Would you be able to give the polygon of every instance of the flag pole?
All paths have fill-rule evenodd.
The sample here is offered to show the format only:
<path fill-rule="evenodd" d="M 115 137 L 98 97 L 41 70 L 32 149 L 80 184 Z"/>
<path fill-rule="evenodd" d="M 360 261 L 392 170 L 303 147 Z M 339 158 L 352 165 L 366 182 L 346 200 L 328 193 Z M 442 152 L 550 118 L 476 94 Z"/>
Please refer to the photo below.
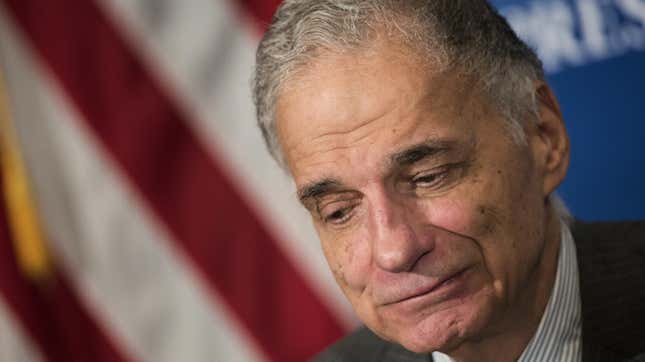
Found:
<path fill-rule="evenodd" d="M 21 152 L 16 129 L 11 117 L 8 94 L 4 77 L 0 68 L 0 166 L 3 190 L 5 197 L 9 231 L 13 240 L 17 261 L 22 272 L 32 280 L 39 282 L 44 281 L 51 273 L 51 262 L 45 244 L 40 222 L 33 197 L 30 191 L 28 176 Z"/>

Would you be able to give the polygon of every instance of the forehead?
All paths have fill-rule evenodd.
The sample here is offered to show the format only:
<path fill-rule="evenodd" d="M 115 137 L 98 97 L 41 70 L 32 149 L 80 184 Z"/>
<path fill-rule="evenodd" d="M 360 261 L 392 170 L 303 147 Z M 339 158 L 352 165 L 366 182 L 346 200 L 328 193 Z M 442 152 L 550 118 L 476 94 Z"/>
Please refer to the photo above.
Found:
<path fill-rule="evenodd" d="M 375 40 L 369 47 L 352 50 L 335 52 L 329 51 L 318 56 L 307 64 L 299 67 L 295 73 L 285 83 L 276 104 L 278 129 L 290 126 L 308 128 L 307 120 L 324 118 L 326 122 L 320 125 L 333 129 L 351 127 L 356 115 L 363 115 L 369 118 L 376 118 L 389 109 L 397 105 L 402 98 L 408 99 L 408 103 L 414 103 L 421 94 L 418 90 L 427 88 L 425 84 L 434 71 L 433 67 L 426 63 L 404 46 Z M 297 102 L 308 102 L 307 109 L 298 109 Z M 291 119 L 299 120 L 293 125 Z M 343 108 L 336 107 L 343 102 Z M 300 113 L 293 117 L 294 112 Z"/>
<path fill-rule="evenodd" d="M 351 53 L 329 54 L 317 59 L 288 81 L 277 102 L 276 113 L 278 135 L 289 167 L 297 182 L 299 176 L 339 164 L 339 158 L 351 158 L 353 152 L 364 153 L 375 146 L 380 153 L 387 147 L 392 152 L 408 144 L 418 143 L 428 138 L 466 136 L 470 129 L 464 121 L 468 103 L 472 102 L 474 90 L 458 73 L 437 72 L 432 65 L 421 61 L 408 50 L 399 46 L 388 44 L 376 44 L 368 49 Z"/>

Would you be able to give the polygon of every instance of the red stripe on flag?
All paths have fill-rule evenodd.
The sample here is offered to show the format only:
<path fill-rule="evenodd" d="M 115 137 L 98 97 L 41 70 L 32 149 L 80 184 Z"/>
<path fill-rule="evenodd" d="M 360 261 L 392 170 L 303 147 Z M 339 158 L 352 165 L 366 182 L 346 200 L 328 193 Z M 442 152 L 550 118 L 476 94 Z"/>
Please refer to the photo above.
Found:
<path fill-rule="evenodd" d="M 8 228 L 4 195 L 0 192 L 0 293 L 13 313 L 48 361 L 57 362 L 77 361 L 82 362 L 87 361 L 114 362 L 127 360 L 116 348 L 90 317 L 67 281 L 59 276 L 54 277 L 45 284 L 37 285 L 26 279 L 21 273 L 16 262 L 10 234 Z M 2 179 L 0 174 L 0 190 Z"/>
<path fill-rule="evenodd" d="M 10 5 L 11 11 L 82 114 L 87 124 L 121 166 L 160 219 L 164 221 L 179 245 L 192 259 L 208 281 L 220 294 L 256 339 L 269 357 L 276 361 L 296 361 L 306 359 L 342 334 L 343 328 L 333 314 L 316 296 L 295 267 L 291 264 L 227 177 L 211 158 L 187 125 L 186 118 L 158 85 L 106 18 L 92 1 L 80 0 L 51 1 L 23 0 L 4 0 Z"/>
<path fill-rule="evenodd" d="M 236 2 L 240 4 L 248 14 L 252 16 L 255 20 L 261 27 L 261 30 L 265 30 L 270 23 L 274 13 L 277 8 L 281 2 L 281 0 L 236 0 Z"/>

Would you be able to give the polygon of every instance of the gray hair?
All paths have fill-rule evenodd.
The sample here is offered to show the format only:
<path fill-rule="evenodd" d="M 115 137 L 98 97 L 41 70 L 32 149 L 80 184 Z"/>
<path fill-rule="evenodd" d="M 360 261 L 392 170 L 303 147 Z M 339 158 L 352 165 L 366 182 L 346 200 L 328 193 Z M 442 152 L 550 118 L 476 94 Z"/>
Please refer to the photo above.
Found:
<path fill-rule="evenodd" d="M 396 36 L 413 51 L 440 71 L 455 69 L 476 80 L 483 92 L 505 117 L 507 129 L 517 142 L 524 141 L 523 121 L 536 115 L 534 81 L 544 79 L 542 64 L 533 51 L 517 37 L 508 24 L 486 0 L 285 0 L 278 9 L 258 48 L 253 86 L 253 94 L 258 123 L 270 152 L 280 165 L 284 167 L 283 154 L 276 135 L 275 104 L 284 85 L 295 72 L 303 69 L 323 53 L 351 51 L 366 47 L 377 35 Z"/>

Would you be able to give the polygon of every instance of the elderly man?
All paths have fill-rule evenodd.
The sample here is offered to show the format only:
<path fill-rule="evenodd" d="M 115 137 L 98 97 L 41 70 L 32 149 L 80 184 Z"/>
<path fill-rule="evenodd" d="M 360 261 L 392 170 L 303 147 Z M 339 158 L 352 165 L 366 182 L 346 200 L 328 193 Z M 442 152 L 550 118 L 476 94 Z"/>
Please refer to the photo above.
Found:
<path fill-rule="evenodd" d="M 569 158 L 569 143 L 557 101 L 545 81 L 540 61 L 485 0 L 450 0 L 418 1 L 286 0 L 279 9 L 258 50 L 254 92 L 260 126 L 272 154 L 293 176 L 302 205 L 310 212 L 328 262 L 337 282 L 368 329 L 360 329 L 319 356 L 320 361 L 538 361 L 623 360 L 645 350 L 645 267 L 642 224 L 569 225 L 566 210 L 553 193 L 566 175 Z"/>

